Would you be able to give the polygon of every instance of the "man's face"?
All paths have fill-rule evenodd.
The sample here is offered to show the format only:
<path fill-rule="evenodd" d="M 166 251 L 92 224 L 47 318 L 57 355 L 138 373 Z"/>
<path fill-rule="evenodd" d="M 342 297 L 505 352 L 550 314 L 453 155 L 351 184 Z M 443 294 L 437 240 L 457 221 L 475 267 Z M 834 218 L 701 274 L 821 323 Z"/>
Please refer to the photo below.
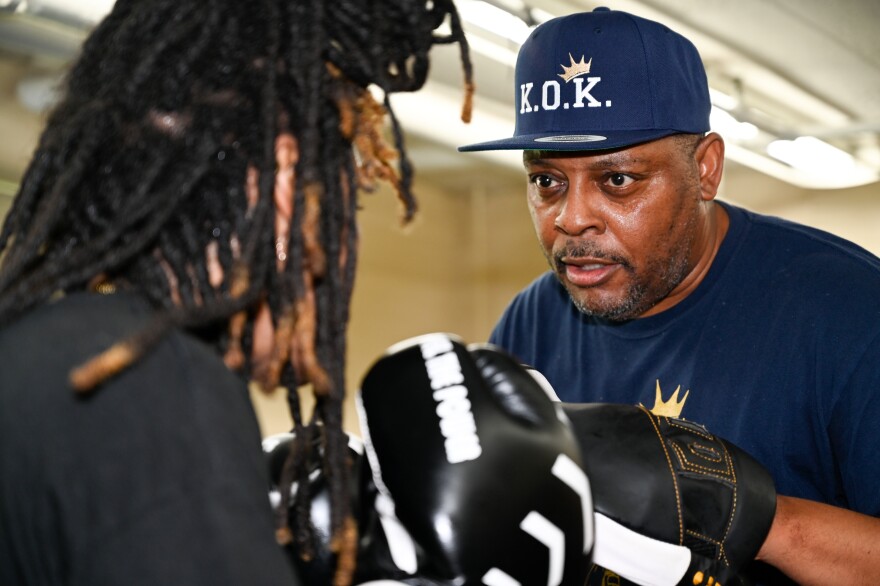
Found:
<path fill-rule="evenodd" d="M 528 204 L 540 243 L 548 261 L 575 304 L 582 312 L 615 321 L 620 321 L 657 313 L 673 305 L 695 288 L 704 273 L 695 270 L 710 245 L 706 202 L 701 195 L 700 167 L 693 154 L 694 149 L 683 143 L 683 137 L 669 137 L 624 149 L 588 152 L 524 151 L 524 163 L 528 178 Z"/>

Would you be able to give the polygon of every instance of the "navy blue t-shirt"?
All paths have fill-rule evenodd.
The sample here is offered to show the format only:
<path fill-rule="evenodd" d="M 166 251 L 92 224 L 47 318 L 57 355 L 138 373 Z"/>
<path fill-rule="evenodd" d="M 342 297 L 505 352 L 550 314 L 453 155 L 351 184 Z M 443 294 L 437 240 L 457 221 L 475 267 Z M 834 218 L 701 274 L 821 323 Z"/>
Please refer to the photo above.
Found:
<path fill-rule="evenodd" d="M 730 217 L 730 228 L 705 279 L 691 295 L 669 310 L 653 316 L 616 324 L 579 314 L 553 273 L 545 273 L 517 296 L 499 321 L 490 339 L 546 375 L 562 401 L 642 404 L 649 408 L 677 397 L 681 417 L 706 425 L 709 430 L 748 451 L 773 473 L 778 493 L 819 501 L 873 515 L 880 515 L 880 287 L 880 259 L 853 244 L 824 232 L 723 204 Z"/>

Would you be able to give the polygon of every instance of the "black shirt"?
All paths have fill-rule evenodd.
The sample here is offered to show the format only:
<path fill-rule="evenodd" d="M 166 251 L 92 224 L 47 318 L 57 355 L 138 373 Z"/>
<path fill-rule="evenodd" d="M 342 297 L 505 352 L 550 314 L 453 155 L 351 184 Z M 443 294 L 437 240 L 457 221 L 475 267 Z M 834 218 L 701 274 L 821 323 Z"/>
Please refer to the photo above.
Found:
<path fill-rule="evenodd" d="M 173 331 L 136 364 L 104 383 L 88 396 L 77 396 L 66 381 L 71 369 L 148 322 L 152 314 L 146 302 L 129 295 L 75 294 L 32 311 L 0 331 L 0 584 L 62 584 L 95 586 L 105 584 L 296 584 L 289 565 L 274 538 L 268 494 L 268 473 L 260 443 L 259 430 L 244 381 L 229 371 L 215 351 L 183 332 Z"/>

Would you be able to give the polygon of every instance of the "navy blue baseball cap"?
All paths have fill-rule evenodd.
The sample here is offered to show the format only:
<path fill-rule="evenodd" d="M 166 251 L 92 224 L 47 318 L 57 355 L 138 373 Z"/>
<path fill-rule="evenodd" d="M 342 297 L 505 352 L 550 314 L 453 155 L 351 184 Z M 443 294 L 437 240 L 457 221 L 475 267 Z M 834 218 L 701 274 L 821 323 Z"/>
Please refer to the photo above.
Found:
<path fill-rule="evenodd" d="M 574 151 L 625 147 L 679 133 L 704 133 L 708 131 L 711 105 L 705 69 L 696 47 L 686 38 L 663 25 L 625 12 L 598 8 L 593 11 L 555 18 L 538 26 L 520 48 L 515 69 L 516 124 L 512 137 L 458 147 L 460 151 L 506 150 L 551 150 Z"/>

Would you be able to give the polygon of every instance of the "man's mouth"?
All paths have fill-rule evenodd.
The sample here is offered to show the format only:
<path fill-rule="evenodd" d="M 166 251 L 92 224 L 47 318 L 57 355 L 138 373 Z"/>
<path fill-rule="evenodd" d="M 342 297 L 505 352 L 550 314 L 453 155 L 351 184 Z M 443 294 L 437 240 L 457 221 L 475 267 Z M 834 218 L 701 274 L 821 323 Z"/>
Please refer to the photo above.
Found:
<path fill-rule="evenodd" d="M 588 271 L 601 269 L 609 265 L 606 263 L 586 263 L 582 264 L 576 263 L 564 263 L 568 266 L 575 267 L 583 271 Z"/>
<path fill-rule="evenodd" d="M 582 288 L 598 287 L 604 285 L 621 269 L 625 270 L 629 267 L 626 259 L 620 255 L 600 249 L 594 242 L 578 242 L 570 241 L 558 249 L 555 255 L 557 271 L 561 279 L 572 286 Z"/>
<path fill-rule="evenodd" d="M 620 264 L 607 262 L 585 261 L 577 259 L 567 259 L 563 258 L 559 264 L 560 271 L 568 282 L 577 287 L 595 287 L 605 284 L 617 270 L 621 268 Z"/>

